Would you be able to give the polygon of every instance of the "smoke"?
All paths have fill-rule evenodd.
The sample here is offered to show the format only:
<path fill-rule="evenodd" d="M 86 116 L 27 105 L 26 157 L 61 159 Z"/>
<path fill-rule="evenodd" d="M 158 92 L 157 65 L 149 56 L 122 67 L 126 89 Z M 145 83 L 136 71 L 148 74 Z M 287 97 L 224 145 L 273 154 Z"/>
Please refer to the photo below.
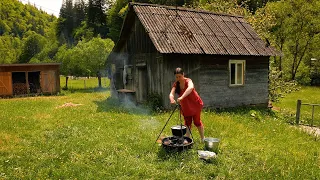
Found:
<path fill-rule="evenodd" d="M 116 90 L 118 89 L 122 89 L 125 87 L 119 87 L 120 83 L 121 84 L 123 85 L 124 84 L 120 82 L 123 81 L 119 79 L 116 79 L 116 72 L 121 70 L 118 68 L 124 68 L 124 66 L 128 64 L 128 54 L 126 53 L 121 53 L 113 52 L 109 55 L 108 59 L 107 70 L 107 75 L 110 80 L 110 86 L 111 96 L 114 97 L 118 98 L 118 94 Z M 117 82 L 118 80 L 119 82 Z"/>
<path fill-rule="evenodd" d="M 137 114 L 151 115 L 151 111 L 148 107 L 144 107 L 143 105 L 138 105 L 133 99 L 133 97 L 128 96 L 130 95 L 126 95 L 122 97 L 119 97 L 118 95 L 118 99 L 121 103 L 121 105 L 127 112 Z"/>
<path fill-rule="evenodd" d="M 151 110 L 149 108 L 142 105 L 138 105 L 136 102 L 136 94 L 135 89 L 132 78 L 131 65 L 129 59 L 129 55 L 126 53 L 122 53 L 112 52 L 108 58 L 108 66 L 107 70 L 108 72 L 108 77 L 110 80 L 110 90 L 112 98 L 117 99 L 120 103 L 120 108 L 126 112 L 138 114 L 151 114 Z"/>
<path fill-rule="evenodd" d="M 142 130 L 151 130 L 153 131 L 158 129 L 160 125 L 161 125 L 159 121 L 153 117 L 151 117 L 147 119 L 143 119 L 139 120 L 139 128 Z"/>

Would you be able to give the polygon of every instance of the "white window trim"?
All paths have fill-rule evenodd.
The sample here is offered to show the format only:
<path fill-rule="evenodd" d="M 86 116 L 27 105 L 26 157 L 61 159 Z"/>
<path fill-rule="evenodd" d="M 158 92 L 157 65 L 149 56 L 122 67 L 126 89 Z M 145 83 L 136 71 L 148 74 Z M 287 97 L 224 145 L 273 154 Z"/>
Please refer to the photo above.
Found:
<path fill-rule="evenodd" d="M 246 64 L 246 60 L 229 60 L 229 86 L 243 86 L 245 83 L 245 78 Z M 231 84 L 231 64 L 240 64 L 240 63 L 244 65 L 241 67 L 243 67 L 242 71 L 243 73 L 242 80 L 242 84 Z M 235 71 L 236 71 L 235 74 L 237 76 L 237 67 L 236 65 L 235 68 L 236 66 Z M 237 77 L 236 77 L 235 76 L 235 81 L 237 81 Z"/>

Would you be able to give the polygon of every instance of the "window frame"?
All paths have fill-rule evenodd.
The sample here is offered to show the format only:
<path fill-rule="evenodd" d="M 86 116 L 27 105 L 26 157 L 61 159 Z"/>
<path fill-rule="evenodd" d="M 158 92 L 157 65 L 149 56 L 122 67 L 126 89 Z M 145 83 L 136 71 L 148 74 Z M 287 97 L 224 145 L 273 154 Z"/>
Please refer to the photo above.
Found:
<path fill-rule="evenodd" d="M 246 60 L 229 60 L 229 86 L 231 87 L 240 86 L 244 86 L 245 84 L 245 76 L 246 64 Z M 238 77 L 237 78 L 238 74 L 237 76 L 238 73 L 238 70 L 237 65 L 240 64 L 242 65 L 242 82 L 240 85 L 237 81 Z M 232 80 L 231 69 L 231 64 L 235 64 L 235 73 L 234 71 L 235 84 L 231 84 Z"/>

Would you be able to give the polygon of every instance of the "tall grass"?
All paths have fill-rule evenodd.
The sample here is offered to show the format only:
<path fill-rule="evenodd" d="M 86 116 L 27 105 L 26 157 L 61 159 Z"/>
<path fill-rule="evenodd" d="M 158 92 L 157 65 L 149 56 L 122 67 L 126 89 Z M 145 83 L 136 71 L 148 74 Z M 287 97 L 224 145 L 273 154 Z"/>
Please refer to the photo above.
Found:
<path fill-rule="evenodd" d="M 152 114 L 140 107 L 134 107 L 130 110 L 119 109 L 118 103 L 111 99 L 109 91 L 94 91 L 90 93 L 81 91 L 63 91 L 61 96 L 43 97 L 34 97 L 11 99 L 0 99 L 0 179 L 316 179 L 320 177 L 320 140 L 288 125 L 275 113 L 267 109 L 251 108 L 241 108 L 218 111 L 203 111 L 202 118 L 205 125 L 205 136 L 210 137 L 218 137 L 221 141 L 217 159 L 211 163 L 200 160 L 197 155 L 197 150 L 203 150 L 204 146 L 199 140 L 199 134 L 193 129 L 195 143 L 192 149 L 182 153 L 167 154 L 155 141 L 171 112 L 156 114 Z M 170 120 L 162 135 L 167 136 L 171 135 L 170 126 L 179 123 L 180 119 L 176 111 Z M 78 106 L 61 106 L 70 102 Z"/>

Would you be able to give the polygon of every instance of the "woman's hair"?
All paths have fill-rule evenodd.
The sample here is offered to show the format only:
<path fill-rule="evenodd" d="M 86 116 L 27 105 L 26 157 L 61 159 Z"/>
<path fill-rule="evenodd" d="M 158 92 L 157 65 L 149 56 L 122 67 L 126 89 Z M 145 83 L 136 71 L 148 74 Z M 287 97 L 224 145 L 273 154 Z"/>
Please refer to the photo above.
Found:
<path fill-rule="evenodd" d="M 174 74 L 174 75 L 177 74 L 184 74 L 184 72 L 182 68 L 179 67 L 175 69 Z"/>
<path fill-rule="evenodd" d="M 178 81 L 177 80 L 176 85 L 175 93 L 179 95 L 181 90 L 180 87 L 180 82 Z M 178 74 L 182 74 L 183 76 L 184 72 L 183 69 L 179 67 L 175 69 L 174 74 L 174 75 Z"/>

